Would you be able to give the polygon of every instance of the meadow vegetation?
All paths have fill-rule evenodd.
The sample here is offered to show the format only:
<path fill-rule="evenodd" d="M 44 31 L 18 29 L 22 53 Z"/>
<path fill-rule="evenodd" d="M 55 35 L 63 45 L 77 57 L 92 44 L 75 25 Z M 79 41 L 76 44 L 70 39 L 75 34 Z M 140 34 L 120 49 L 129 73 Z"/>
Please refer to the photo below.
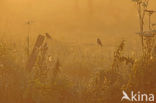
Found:
<path fill-rule="evenodd" d="M 25 52 L 21 53 L 15 45 L 11 45 L 6 42 L 1 41 L 0 48 L 0 102 L 3 103 L 115 103 L 113 102 L 119 103 L 121 99 L 122 95 L 122 90 L 129 92 L 133 90 L 136 91 L 148 92 L 152 92 L 156 90 L 156 81 L 155 77 L 156 73 L 156 58 L 153 50 L 153 55 L 149 57 L 145 57 L 145 55 L 138 57 L 128 57 L 124 51 L 125 46 L 125 41 L 121 42 L 114 52 L 113 58 L 109 61 L 112 65 L 107 68 L 101 64 L 106 65 L 104 59 L 105 57 L 101 54 L 105 53 L 100 51 L 101 58 L 94 54 L 91 60 L 87 55 L 87 53 L 83 55 L 82 50 L 80 53 L 82 57 L 77 54 L 73 54 L 69 55 L 68 54 L 69 58 L 63 58 L 58 55 L 54 55 L 49 51 L 43 56 L 42 52 L 38 55 L 34 65 L 31 72 L 27 70 L 26 65 L 27 59 L 24 53 Z M 75 74 L 67 75 L 70 74 L 70 70 L 65 70 L 68 66 L 64 66 L 62 62 L 77 62 L 72 64 L 70 68 L 75 68 Z M 94 63 L 100 67 L 102 68 L 93 68 L 96 67 Z M 98 47 L 99 50 L 104 48 Z M 76 77 L 72 76 L 73 75 L 77 75 Z M 92 61 L 94 57 L 95 61 Z M 45 57 L 43 62 L 43 57 Z M 82 62 L 79 60 L 83 60 Z M 66 72 L 69 71 L 69 73 Z"/>

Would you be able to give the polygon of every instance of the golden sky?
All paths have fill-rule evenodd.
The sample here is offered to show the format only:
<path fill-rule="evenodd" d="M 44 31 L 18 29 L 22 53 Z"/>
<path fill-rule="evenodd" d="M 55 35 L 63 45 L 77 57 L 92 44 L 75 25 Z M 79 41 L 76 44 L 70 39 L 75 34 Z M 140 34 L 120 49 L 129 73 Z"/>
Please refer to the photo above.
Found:
<path fill-rule="evenodd" d="M 130 0 L 92 0 L 93 2 L 92 9 L 90 9 L 90 6 L 88 0 L 0 0 L 0 10 L 1 14 L 0 21 L 0 33 L 3 34 L 8 35 L 8 34 L 13 36 L 16 35 L 26 35 L 27 33 L 27 28 L 26 21 L 30 20 L 33 22 L 31 27 L 32 29 L 32 35 L 36 35 L 40 33 L 46 33 L 44 32 L 54 33 L 55 38 L 67 39 L 65 40 L 76 38 L 74 39 L 87 38 L 93 38 L 99 36 L 110 36 L 111 38 L 114 36 L 121 36 L 125 37 L 131 35 L 135 35 L 135 32 L 139 31 L 138 30 L 138 20 L 136 8 L 135 3 Z M 155 0 L 151 0 L 150 4 L 152 8 L 156 10 L 156 2 Z M 155 14 L 154 19 L 156 16 Z M 89 11 L 92 10 L 92 12 Z M 155 21 L 156 23 L 156 18 Z"/>

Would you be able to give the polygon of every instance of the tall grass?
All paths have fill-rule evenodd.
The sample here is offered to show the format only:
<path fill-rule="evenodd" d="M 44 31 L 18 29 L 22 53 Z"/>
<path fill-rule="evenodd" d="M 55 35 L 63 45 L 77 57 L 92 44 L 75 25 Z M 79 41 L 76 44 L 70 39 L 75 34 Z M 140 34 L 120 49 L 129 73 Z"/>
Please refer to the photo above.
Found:
<path fill-rule="evenodd" d="M 12 47 L 8 44 L 3 42 L 0 43 L 0 103 L 120 103 L 121 98 L 122 94 L 122 90 L 130 91 L 134 90 L 135 91 L 142 91 L 151 92 L 156 91 L 156 78 L 155 80 L 156 71 L 155 67 L 156 57 L 150 58 L 146 58 L 143 56 L 138 58 L 126 56 L 127 55 L 124 51 L 125 41 L 122 41 L 114 52 L 113 61 L 108 61 L 112 64 L 109 68 L 105 68 L 100 64 L 107 65 L 104 61 L 104 59 L 100 59 L 102 61 L 94 62 L 102 68 L 100 69 L 96 69 L 95 68 L 93 72 L 89 72 L 92 68 L 91 64 L 87 64 L 89 61 L 85 61 L 85 64 L 81 65 L 80 61 L 74 66 L 70 66 L 77 69 L 79 69 L 75 67 L 83 68 L 86 64 L 88 70 L 82 72 L 87 72 L 91 73 L 88 79 L 81 79 L 73 78 L 69 76 L 65 73 L 63 69 L 64 69 L 63 62 L 68 62 L 63 59 L 58 58 L 59 56 L 52 58 L 55 60 L 49 60 L 49 56 L 41 53 L 38 58 L 33 68 L 32 72 L 25 71 L 25 65 L 20 62 L 22 58 L 18 58 L 19 54 L 21 54 L 16 47 Z M 79 58 L 77 55 L 75 59 L 78 60 Z M 98 59 L 95 55 L 95 60 Z M 83 56 L 84 59 L 87 57 Z M 99 53 L 104 53 L 103 51 Z M 69 62 L 74 62 L 73 60 Z"/>

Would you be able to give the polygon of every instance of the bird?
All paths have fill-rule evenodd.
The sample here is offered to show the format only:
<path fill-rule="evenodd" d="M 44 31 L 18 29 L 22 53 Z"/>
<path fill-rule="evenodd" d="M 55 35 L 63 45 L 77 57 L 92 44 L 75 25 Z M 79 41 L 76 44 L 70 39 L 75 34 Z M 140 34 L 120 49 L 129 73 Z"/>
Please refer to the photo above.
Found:
<path fill-rule="evenodd" d="M 48 39 L 52 39 L 52 37 L 48 34 L 50 33 L 45 33 L 45 34 Z"/>
<path fill-rule="evenodd" d="M 98 37 L 97 39 L 97 44 L 102 47 L 103 45 L 100 39 Z"/>
<path fill-rule="evenodd" d="M 124 90 L 123 92 L 123 96 L 121 100 L 122 101 L 124 99 L 131 101 L 126 92 Z"/>

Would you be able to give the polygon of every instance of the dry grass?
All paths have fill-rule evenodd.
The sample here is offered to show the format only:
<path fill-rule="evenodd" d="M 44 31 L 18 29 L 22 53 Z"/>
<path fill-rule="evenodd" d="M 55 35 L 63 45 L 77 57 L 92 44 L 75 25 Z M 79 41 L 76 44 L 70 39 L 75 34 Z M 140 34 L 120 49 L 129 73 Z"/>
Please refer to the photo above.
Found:
<path fill-rule="evenodd" d="M 127 56 L 124 52 L 124 40 L 117 48 L 114 53 L 114 58 L 112 62 L 108 60 L 113 65 L 108 67 L 110 68 L 106 68 L 102 65 L 108 65 L 103 58 L 105 57 L 103 51 L 99 50 L 100 55 L 89 55 L 94 58 L 91 62 L 89 56 L 83 55 L 83 52 L 78 52 L 81 54 L 70 54 L 74 56 L 67 59 L 71 61 L 65 61 L 65 58 L 58 56 L 57 57 L 52 55 L 52 60 L 49 60 L 49 56 L 47 54 L 42 66 L 38 63 L 35 64 L 31 73 L 25 70 L 25 58 L 20 58 L 18 57 L 24 55 L 24 52 L 22 55 L 21 51 L 18 51 L 16 47 L 12 47 L 5 43 L 1 42 L 0 47 L 0 103 L 115 103 L 120 103 L 121 95 L 123 89 L 129 91 L 133 90 L 138 91 L 144 91 L 151 92 L 156 91 L 156 81 L 155 77 L 156 73 L 155 67 L 156 57 L 143 59 L 145 57 L 135 58 L 131 58 Z M 74 64 L 75 60 L 76 61 L 75 65 L 71 65 L 71 68 L 75 68 L 79 72 L 83 72 L 85 76 L 81 77 L 81 73 L 79 74 L 77 73 L 77 78 L 68 75 L 68 73 L 65 68 L 70 66 L 64 66 L 63 62 Z M 97 67 L 102 67 L 99 69 L 95 68 Z M 38 62 L 41 60 L 38 58 Z M 79 59 L 82 60 L 84 61 L 79 61 Z M 94 63 L 97 65 L 92 65 Z M 94 53 L 94 51 L 91 52 Z"/>

